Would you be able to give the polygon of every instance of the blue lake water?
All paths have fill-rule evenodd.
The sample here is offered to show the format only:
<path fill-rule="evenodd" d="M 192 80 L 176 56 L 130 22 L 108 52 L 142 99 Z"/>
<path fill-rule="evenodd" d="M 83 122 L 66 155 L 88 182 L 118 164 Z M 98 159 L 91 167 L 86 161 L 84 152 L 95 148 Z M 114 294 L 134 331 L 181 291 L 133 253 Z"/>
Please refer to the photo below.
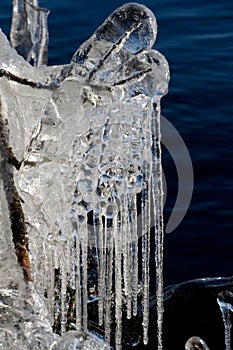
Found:
<path fill-rule="evenodd" d="M 170 64 L 171 78 L 169 92 L 162 102 L 162 113 L 173 125 L 178 130 L 190 153 L 193 165 L 195 182 L 192 200 L 188 211 L 181 224 L 172 232 L 165 235 L 165 281 L 166 285 L 200 277 L 223 276 L 233 275 L 233 237 L 232 212 L 233 190 L 233 149 L 232 137 L 233 131 L 233 33 L 233 0 L 223 0 L 218 2 L 197 0 L 148 0 L 141 2 L 150 8 L 156 15 L 159 27 L 158 38 L 154 47 L 165 55 Z M 84 1 L 66 0 L 41 0 L 40 5 L 50 9 L 49 24 L 50 39 L 49 64 L 59 64 L 68 63 L 77 47 L 90 36 L 93 32 L 114 9 L 122 5 L 125 1 L 89 0 Z M 169 153 L 164 148 L 164 170 L 168 187 L 165 211 L 165 221 L 169 219 L 177 194 L 177 177 L 175 165 Z M 11 15 L 11 1 L 6 0 L 0 6 L 0 25 L 4 32 L 9 35 Z"/>

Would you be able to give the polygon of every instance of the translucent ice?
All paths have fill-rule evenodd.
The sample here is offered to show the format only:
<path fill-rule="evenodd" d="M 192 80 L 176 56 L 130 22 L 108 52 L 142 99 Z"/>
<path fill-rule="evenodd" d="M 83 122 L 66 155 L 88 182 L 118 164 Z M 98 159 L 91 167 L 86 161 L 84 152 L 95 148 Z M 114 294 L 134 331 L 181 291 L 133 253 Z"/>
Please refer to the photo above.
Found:
<path fill-rule="evenodd" d="M 89 333 L 82 333 L 75 331 L 70 331 L 65 334 L 61 337 L 60 341 L 54 341 L 54 343 L 50 348 L 50 350 L 61 350 L 74 349 L 74 350 L 78 349 L 83 350 L 89 350 L 93 349 L 100 350 L 108 350 L 110 349 L 108 345 L 99 337 L 93 334 Z"/>
<path fill-rule="evenodd" d="M 233 293 L 229 291 L 224 291 L 218 294 L 218 296 L 217 301 L 219 305 L 222 315 L 224 325 L 225 333 L 225 349 L 227 350 L 231 350 L 231 328 L 232 328 L 230 316 L 230 311 L 233 312 Z"/>
<path fill-rule="evenodd" d="M 209 350 L 209 349 L 205 342 L 199 337 L 196 336 L 194 337 L 189 338 L 185 345 L 185 350 L 193 350 L 197 349 L 204 350 Z"/>
<path fill-rule="evenodd" d="M 19 54 L 24 57 L 26 61 L 30 62 L 32 65 L 36 66 L 47 65 L 48 39 L 47 17 L 49 12 L 47 9 L 39 7 L 37 0 L 13 0 L 13 11 L 11 31 L 10 38 L 12 46 L 16 49 Z"/>
<path fill-rule="evenodd" d="M 34 282 L 49 301 L 49 314 L 61 324 L 61 333 L 66 331 L 68 313 L 67 290 L 73 291 L 75 301 L 74 316 L 77 332 L 87 331 L 88 315 L 87 311 L 88 295 L 88 247 L 95 245 L 98 264 L 98 282 L 99 324 L 104 325 L 106 338 L 109 344 L 112 325 L 115 321 L 115 349 L 122 349 L 122 303 L 126 300 L 127 318 L 137 314 L 138 290 L 138 238 L 142 235 L 142 302 L 144 343 L 148 343 L 150 228 L 152 224 L 149 210 L 153 206 L 156 241 L 156 286 L 158 318 L 158 349 L 162 349 L 163 289 L 162 269 L 163 259 L 162 177 L 160 141 L 160 99 L 167 91 L 169 76 L 168 64 L 160 53 L 151 49 L 156 37 L 157 27 L 152 12 L 142 5 L 129 3 L 116 10 L 76 52 L 68 66 L 34 68 L 18 57 L 3 36 L 1 52 L 1 95 L 3 116 L 8 115 L 11 133 L 10 140 L 14 154 L 22 164 L 16 176 L 18 190 L 22 199 L 30 246 L 30 258 Z M 137 197 L 141 192 L 141 219 L 137 207 Z M 111 316 L 113 308 L 116 316 Z M 112 309 L 113 294 L 115 303 Z"/>

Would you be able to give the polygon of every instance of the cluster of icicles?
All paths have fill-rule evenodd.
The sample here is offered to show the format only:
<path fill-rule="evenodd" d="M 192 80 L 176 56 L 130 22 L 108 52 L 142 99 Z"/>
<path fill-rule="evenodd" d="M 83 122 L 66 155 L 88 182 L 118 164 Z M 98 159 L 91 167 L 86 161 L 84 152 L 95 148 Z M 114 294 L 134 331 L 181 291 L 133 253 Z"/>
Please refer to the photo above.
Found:
<path fill-rule="evenodd" d="M 149 307 L 149 272 L 150 250 L 150 228 L 155 224 L 157 301 L 159 335 L 162 340 L 163 291 L 162 278 L 163 225 L 162 214 L 162 179 L 159 124 L 159 112 L 148 108 L 144 112 L 136 102 L 132 110 L 128 104 L 114 104 L 113 110 L 108 110 L 107 120 L 103 127 L 82 135 L 77 141 L 79 151 L 82 157 L 78 166 L 71 206 L 65 207 L 63 216 L 56 215 L 62 211 L 51 202 L 46 186 L 41 191 L 44 202 L 41 212 L 28 213 L 29 220 L 37 223 L 30 233 L 31 240 L 30 247 L 33 265 L 36 266 L 35 275 L 35 282 L 42 285 L 48 297 L 52 315 L 60 318 L 62 332 L 66 331 L 69 304 L 67 300 L 67 286 L 75 292 L 75 317 L 77 330 L 87 331 L 88 323 L 88 250 L 95 247 L 97 259 L 98 286 L 95 286 L 98 300 L 99 325 L 104 325 L 106 339 L 109 343 L 113 320 L 112 314 L 113 294 L 114 296 L 115 322 L 115 349 L 122 349 L 122 310 L 124 302 L 128 319 L 138 313 L 138 288 L 139 284 L 138 271 L 138 241 L 140 236 L 142 241 L 141 257 L 142 261 L 141 286 L 144 344 L 148 343 Z M 31 168 L 32 159 L 36 154 L 31 154 L 26 159 L 20 173 L 20 185 L 24 190 L 30 175 L 37 181 Z M 46 233 L 46 224 L 56 217 L 59 231 Z M 60 287 L 59 291 L 54 287 L 55 271 L 59 271 Z M 154 224 L 151 218 L 151 207 L 154 208 Z M 42 166 L 40 162 L 38 168 L 33 164 L 34 171 L 39 171 Z M 60 294 L 60 301 L 56 301 L 56 293 Z M 130 110 L 133 115 L 125 117 L 124 112 L 128 114 Z M 66 174 L 64 170 L 63 177 L 66 182 Z M 56 226 L 51 224 L 52 230 Z M 46 205 L 49 209 L 45 212 Z"/>
<path fill-rule="evenodd" d="M 148 343 L 149 307 L 149 271 L 150 249 L 151 206 L 155 207 L 156 244 L 158 309 L 161 314 L 159 326 L 162 327 L 162 240 L 161 175 L 160 148 L 155 151 L 156 156 L 152 161 L 151 142 L 145 140 L 134 138 L 134 126 L 127 124 L 123 125 L 128 131 L 124 135 L 122 131 L 122 124 L 112 123 L 106 125 L 101 131 L 103 143 L 97 137 L 95 145 L 92 136 L 88 136 L 94 159 L 99 153 L 99 162 L 98 169 L 104 169 L 97 179 L 93 177 L 92 164 L 87 156 L 81 163 L 82 170 L 79 174 L 77 181 L 71 215 L 72 235 L 68 240 L 61 230 L 59 234 L 61 241 L 54 243 L 59 237 L 50 237 L 49 245 L 44 250 L 45 259 L 44 263 L 45 277 L 42 282 L 50 300 L 50 305 L 55 305 L 54 270 L 60 271 L 61 287 L 60 293 L 61 299 L 60 309 L 61 331 L 65 332 L 66 328 L 68 308 L 67 301 L 67 284 L 75 291 L 76 310 L 75 315 L 77 330 L 87 331 L 88 319 L 88 249 L 95 247 L 98 265 L 98 285 L 96 289 L 98 296 L 99 324 L 104 326 L 106 340 L 110 342 L 110 338 L 112 319 L 112 306 L 114 294 L 115 324 L 115 343 L 116 349 L 120 349 L 122 345 L 122 308 L 123 299 L 126 307 L 127 319 L 138 313 L 138 241 L 140 233 L 142 241 L 142 270 L 141 283 L 144 343 Z M 150 129 L 156 114 L 150 114 L 143 117 L 134 115 L 132 118 L 135 123 L 141 124 L 140 129 Z M 141 216 L 137 213 L 137 193 L 141 193 Z M 107 154 L 109 150 L 108 143 L 114 143 L 116 149 L 116 153 Z M 125 142 L 124 153 L 120 154 L 117 145 Z M 91 214 L 93 220 L 93 224 L 87 221 Z M 154 192 L 152 205 L 150 192 Z M 158 130 L 154 130 L 153 134 L 158 134 Z M 151 163 L 155 164 L 152 170 Z M 54 314 L 54 308 L 50 313 Z M 101 153 L 97 152 L 100 147 Z"/>
<path fill-rule="evenodd" d="M 152 13 L 142 5 L 128 4 L 115 11 L 87 42 L 76 52 L 66 76 L 54 92 L 44 108 L 40 122 L 34 132 L 19 173 L 19 188 L 25 203 L 24 207 L 26 219 L 29 223 L 30 251 L 35 283 L 41 287 L 48 299 L 52 318 L 60 323 L 62 333 L 66 332 L 68 318 L 74 318 L 76 330 L 86 332 L 88 327 L 88 303 L 89 299 L 88 280 L 88 250 L 94 246 L 97 258 L 97 285 L 93 286 L 98 302 L 98 322 L 104 329 L 105 340 L 109 343 L 113 330 L 116 350 L 122 349 L 122 311 L 124 306 L 128 320 L 138 312 L 138 288 L 140 284 L 143 325 L 143 343 L 148 344 L 149 307 L 150 228 L 155 226 L 155 242 L 158 349 L 162 349 L 163 289 L 162 267 L 163 259 L 162 177 L 160 139 L 160 98 L 166 93 L 169 76 L 166 60 L 156 51 L 151 50 L 157 31 L 156 21 Z M 138 241 L 141 236 L 141 247 L 142 270 L 139 283 Z M 75 306 L 70 310 L 69 290 L 74 297 L 71 303 Z"/>
<path fill-rule="evenodd" d="M 155 243 L 158 350 L 162 350 L 163 292 L 163 221 L 162 212 L 163 198 L 162 183 L 160 119 L 160 97 L 166 93 L 169 76 L 167 64 L 162 55 L 151 49 L 156 35 L 156 21 L 152 13 L 142 5 L 128 4 L 115 11 L 87 42 L 76 53 L 71 64 L 64 69 L 65 75 L 55 82 L 54 92 L 45 106 L 41 120 L 33 135 L 19 174 L 19 188 L 25 198 L 25 215 L 29 222 L 30 253 L 35 283 L 39 286 L 48 299 L 52 323 L 58 322 L 62 333 L 66 332 L 69 319 L 73 320 L 76 331 L 88 332 L 88 302 L 98 301 L 98 324 L 103 327 L 106 341 L 109 345 L 113 331 L 116 350 L 122 349 L 122 314 L 125 309 L 127 319 L 137 315 L 139 299 L 142 308 L 143 343 L 148 344 L 150 261 L 150 230 L 154 225 Z M 34 0 L 26 4 L 27 15 L 39 21 L 35 28 L 43 27 L 41 39 L 37 31 L 28 29 L 44 46 L 37 45 L 24 57 L 30 62 L 38 56 L 40 60 L 34 60 L 35 65 L 45 64 L 47 57 L 47 35 L 46 26 L 47 11 L 42 10 L 43 20 L 38 15 L 38 2 Z M 230 350 L 230 329 L 229 312 L 233 306 L 224 299 L 232 297 L 232 293 L 219 295 L 218 302 L 222 311 L 225 326 L 226 350 Z M 94 248 L 97 261 L 97 272 L 96 285 L 89 286 L 88 265 L 89 251 Z M 17 1 L 15 1 L 12 42 L 20 52 L 19 37 L 13 35 L 21 17 Z M 208 348 L 200 337 L 192 337 L 186 342 L 185 349 Z M 75 124 L 76 115 L 72 115 L 72 102 L 76 109 L 78 102 L 80 123 Z M 139 279 L 139 255 L 141 258 L 141 275 Z M 77 126 L 86 131 L 73 131 Z M 139 254 L 139 238 L 141 239 L 141 250 Z M 28 43 L 22 42 L 23 50 Z M 89 118 L 89 124 L 82 121 Z"/>

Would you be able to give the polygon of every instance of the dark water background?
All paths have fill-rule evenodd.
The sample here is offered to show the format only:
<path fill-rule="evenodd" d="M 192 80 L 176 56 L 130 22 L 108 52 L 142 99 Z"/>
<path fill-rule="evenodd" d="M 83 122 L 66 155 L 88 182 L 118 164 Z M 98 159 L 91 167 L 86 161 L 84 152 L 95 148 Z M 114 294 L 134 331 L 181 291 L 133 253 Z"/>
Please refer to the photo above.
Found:
<path fill-rule="evenodd" d="M 141 2 L 150 8 L 156 15 L 159 27 L 158 37 L 155 48 L 165 55 L 170 64 L 171 76 L 169 94 L 163 98 L 162 107 L 163 114 L 175 127 L 182 137 L 190 153 L 194 170 L 195 183 L 192 201 L 188 211 L 181 224 L 171 233 L 165 236 L 165 271 L 164 276 L 166 285 L 200 277 L 225 276 L 233 275 L 233 236 L 232 227 L 233 167 L 232 163 L 233 155 L 232 133 L 233 129 L 233 8 L 232 0 L 213 1 L 207 0 L 146 0 Z M 49 64 L 61 64 L 68 63 L 77 47 L 86 40 L 113 10 L 126 2 L 118 0 L 88 0 L 84 1 L 66 0 L 41 0 L 40 5 L 50 9 L 49 24 L 50 39 Z M 164 150 L 164 169 L 168 186 L 168 192 L 165 210 L 165 221 L 169 218 L 177 193 L 177 178 L 175 166 L 169 154 Z M 0 5 L 0 25 L 4 32 L 9 35 L 11 16 L 11 0 L 3 0 Z"/>

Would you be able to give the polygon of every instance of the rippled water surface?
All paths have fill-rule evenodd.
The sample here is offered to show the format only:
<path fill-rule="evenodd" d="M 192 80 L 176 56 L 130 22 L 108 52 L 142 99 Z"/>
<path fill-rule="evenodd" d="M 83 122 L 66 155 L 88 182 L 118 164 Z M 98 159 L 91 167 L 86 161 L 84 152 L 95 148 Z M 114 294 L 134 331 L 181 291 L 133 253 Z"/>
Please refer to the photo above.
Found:
<path fill-rule="evenodd" d="M 232 79 L 233 69 L 233 2 L 229 0 L 218 2 L 209 1 L 161 0 L 153 1 L 141 1 L 156 14 L 159 26 L 158 40 L 155 47 L 165 55 L 170 64 L 171 78 L 169 94 L 163 99 L 163 114 L 175 127 L 182 137 L 190 153 L 193 165 L 195 183 L 192 201 L 188 211 L 181 224 L 165 238 L 165 283 L 169 284 L 195 278 L 232 275 L 233 259 L 232 208 L 233 186 L 232 144 L 233 122 L 232 93 L 233 87 Z M 84 2 L 79 1 L 41 0 L 40 4 L 51 10 L 49 21 L 50 39 L 49 64 L 60 64 L 69 62 L 76 48 L 93 33 L 93 32 L 114 9 L 122 5 L 125 1 L 88 0 Z M 169 153 L 164 148 L 164 168 L 168 189 L 165 211 L 165 220 L 167 221 L 174 206 L 177 193 L 177 177 L 175 165 Z M 11 13 L 11 1 L 5 0 L 0 6 L 0 21 L 3 31 L 9 36 Z"/>

